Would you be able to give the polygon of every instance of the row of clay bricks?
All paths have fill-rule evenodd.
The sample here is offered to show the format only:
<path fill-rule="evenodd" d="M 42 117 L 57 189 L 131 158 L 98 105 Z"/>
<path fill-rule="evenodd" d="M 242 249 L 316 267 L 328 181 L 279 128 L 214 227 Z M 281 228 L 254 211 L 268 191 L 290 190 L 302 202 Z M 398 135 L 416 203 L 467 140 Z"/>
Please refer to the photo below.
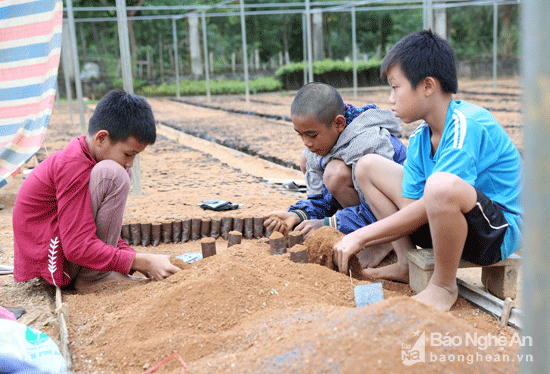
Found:
<path fill-rule="evenodd" d="M 287 253 L 287 248 L 291 260 L 297 263 L 308 263 L 308 255 L 307 248 L 303 245 L 304 239 L 302 231 L 294 231 L 289 233 L 287 238 L 282 234 L 278 232 L 273 232 L 269 237 L 269 243 L 272 255 L 281 255 Z M 209 257 L 216 254 L 216 240 L 211 237 L 201 239 L 201 249 L 203 258 Z M 227 244 L 227 248 L 241 243 L 243 237 L 242 232 L 236 231 L 231 231 L 228 233 Z"/>
<path fill-rule="evenodd" d="M 150 244 L 156 246 L 162 243 L 175 243 L 186 242 L 190 240 L 194 241 L 208 237 L 216 239 L 220 236 L 227 241 L 230 230 L 242 233 L 245 239 L 268 237 L 272 234 L 263 227 L 264 217 L 249 217 L 245 218 L 235 217 L 222 217 L 221 219 L 211 218 L 197 218 L 178 220 L 159 223 L 138 223 L 122 224 L 121 237 L 128 243 L 135 246 L 139 245 L 146 246 Z"/>

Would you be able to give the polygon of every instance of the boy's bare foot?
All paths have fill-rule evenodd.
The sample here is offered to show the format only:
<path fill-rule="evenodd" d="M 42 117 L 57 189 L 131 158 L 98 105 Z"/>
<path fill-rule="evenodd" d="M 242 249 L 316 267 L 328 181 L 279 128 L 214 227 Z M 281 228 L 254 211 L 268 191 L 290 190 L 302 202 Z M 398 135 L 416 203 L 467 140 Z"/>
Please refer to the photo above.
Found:
<path fill-rule="evenodd" d="M 124 281 L 131 282 L 140 281 L 142 282 L 149 281 L 149 279 L 144 277 L 137 277 L 124 274 L 116 272 L 108 272 L 90 271 L 83 277 L 78 277 L 75 282 L 75 289 L 79 292 L 84 292 L 91 287 L 100 284 L 117 281 Z"/>
<path fill-rule="evenodd" d="M 450 310 L 453 305 L 456 301 L 458 297 L 458 289 L 455 285 L 454 289 L 449 289 L 435 284 L 431 282 L 429 282 L 426 288 L 422 291 L 416 295 L 411 298 L 422 303 L 428 305 L 445 312 Z"/>
<path fill-rule="evenodd" d="M 388 243 L 364 248 L 360 252 L 356 253 L 362 268 L 373 268 L 379 265 L 384 259 L 393 249 L 392 243 Z"/>
<path fill-rule="evenodd" d="M 409 272 L 408 263 L 403 264 L 398 262 L 389 265 L 377 268 L 371 268 L 363 269 L 362 272 L 363 275 L 368 278 L 381 279 L 386 279 L 399 282 L 405 283 L 409 283 Z"/>

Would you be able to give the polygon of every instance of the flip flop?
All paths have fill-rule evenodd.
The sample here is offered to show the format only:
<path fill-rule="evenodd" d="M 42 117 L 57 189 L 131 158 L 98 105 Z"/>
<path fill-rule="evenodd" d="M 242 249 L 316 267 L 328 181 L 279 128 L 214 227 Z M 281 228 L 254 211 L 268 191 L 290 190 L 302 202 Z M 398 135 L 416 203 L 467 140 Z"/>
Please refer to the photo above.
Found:
<path fill-rule="evenodd" d="M 291 181 L 289 182 L 283 183 L 282 186 L 291 191 L 296 192 L 306 192 L 308 187 L 300 186 L 293 181 Z"/>
<path fill-rule="evenodd" d="M 4 265 L 0 265 L 0 275 L 12 274 L 13 272 L 13 266 Z"/>

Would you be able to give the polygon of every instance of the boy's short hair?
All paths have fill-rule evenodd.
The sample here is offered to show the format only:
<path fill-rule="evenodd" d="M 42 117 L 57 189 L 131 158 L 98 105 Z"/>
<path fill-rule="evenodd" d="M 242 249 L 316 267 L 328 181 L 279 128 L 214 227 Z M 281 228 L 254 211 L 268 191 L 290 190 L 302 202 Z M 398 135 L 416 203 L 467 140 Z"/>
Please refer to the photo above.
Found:
<path fill-rule="evenodd" d="M 156 137 L 156 127 L 153 113 L 151 107 L 144 97 L 129 94 L 119 88 L 108 92 L 99 102 L 89 122 L 88 129 L 89 135 L 93 135 L 102 130 L 108 131 L 111 142 L 115 143 L 127 140 L 129 136 L 133 136 L 140 143 L 154 144 Z"/>
<path fill-rule="evenodd" d="M 445 93 L 456 93 L 458 88 L 456 68 L 454 54 L 451 46 L 446 40 L 435 34 L 430 30 L 425 30 L 413 33 L 404 37 L 398 42 L 393 47 L 383 59 L 381 69 L 381 77 L 386 78 L 388 70 L 396 65 L 400 65 L 401 69 L 406 77 L 410 82 L 413 88 L 416 88 L 417 84 L 425 78 L 430 76 L 438 79 Z"/>
<path fill-rule="evenodd" d="M 312 116 L 325 125 L 329 126 L 337 115 L 344 115 L 345 105 L 340 94 L 331 86 L 327 84 L 316 82 L 312 82 L 301 87 L 297 93 L 291 105 L 291 116 Z"/>

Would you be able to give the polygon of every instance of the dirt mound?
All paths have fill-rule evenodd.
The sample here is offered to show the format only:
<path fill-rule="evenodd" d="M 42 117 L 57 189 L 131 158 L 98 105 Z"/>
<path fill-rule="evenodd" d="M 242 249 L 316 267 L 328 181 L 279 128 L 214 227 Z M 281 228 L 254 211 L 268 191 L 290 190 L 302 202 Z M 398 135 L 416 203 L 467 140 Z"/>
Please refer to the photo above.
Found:
<path fill-rule="evenodd" d="M 194 362 L 192 372 L 201 373 L 405 373 L 481 372 L 502 373 L 519 372 L 517 361 L 503 366 L 502 360 L 516 360 L 517 346 L 501 348 L 496 346 L 478 347 L 466 339 L 483 334 L 475 329 L 461 325 L 458 319 L 448 314 L 438 312 L 407 297 L 393 297 L 373 305 L 353 309 L 341 307 L 323 305 L 300 313 L 283 310 L 251 321 L 242 327 L 247 337 L 254 337 L 257 341 L 234 348 L 230 353 L 226 351 Z M 453 338 L 456 343 L 446 347 L 439 345 L 440 337 L 446 335 Z"/>
<path fill-rule="evenodd" d="M 455 317 L 438 313 L 394 292 L 384 290 L 386 301 L 367 307 L 355 308 L 353 288 L 358 284 L 345 275 L 315 264 L 295 264 L 285 255 L 271 255 L 268 244 L 246 242 L 232 247 L 216 255 L 193 263 L 186 269 L 161 282 L 142 284 L 106 284 L 96 290 L 95 295 L 65 295 L 70 309 L 70 336 L 74 342 L 72 355 L 82 358 L 76 371 L 90 373 L 112 372 L 141 373 L 174 353 L 181 355 L 193 373 L 276 372 L 389 372 L 401 359 L 401 343 L 409 344 L 418 338 L 412 334 L 417 330 L 464 333 L 464 327 Z M 181 364 L 175 359 L 166 363 L 161 372 L 181 372 Z M 94 313 L 90 318 L 89 307 Z"/>
<path fill-rule="evenodd" d="M 191 264 L 190 268 L 176 274 L 164 281 L 132 285 L 111 284 L 98 287 L 91 306 L 90 295 L 67 295 L 67 300 L 71 308 L 72 337 L 83 350 L 72 354 L 83 354 L 93 358 L 92 366 L 103 370 L 119 372 L 134 372 L 132 366 L 138 364 L 137 373 L 143 366 L 151 365 L 171 352 L 178 352 L 188 360 L 192 361 L 211 354 L 228 342 L 235 339 L 233 329 L 252 315 L 270 310 L 291 309 L 306 306 L 330 305 L 352 307 L 354 303 L 353 289 L 349 278 L 323 267 L 312 264 L 296 264 L 290 261 L 287 255 L 271 256 L 268 244 L 246 243 L 234 246 L 219 254 Z M 81 309 L 92 307 L 97 313 L 90 319 L 88 312 Z M 117 331 L 118 339 L 112 339 L 112 331 Z"/>

